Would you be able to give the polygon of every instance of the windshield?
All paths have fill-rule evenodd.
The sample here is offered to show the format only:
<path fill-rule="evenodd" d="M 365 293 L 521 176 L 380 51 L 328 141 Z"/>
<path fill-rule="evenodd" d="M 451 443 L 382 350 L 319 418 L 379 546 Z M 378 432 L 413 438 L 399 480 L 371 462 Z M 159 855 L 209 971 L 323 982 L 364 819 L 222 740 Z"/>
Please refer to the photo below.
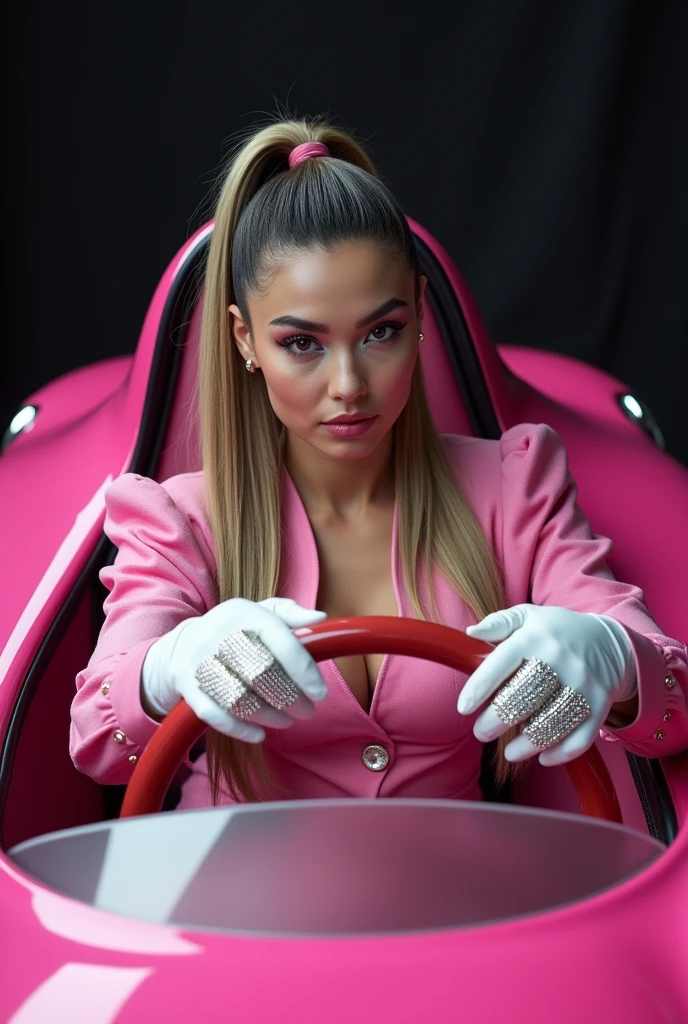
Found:
<path fill-rule="evenodd" d="M 665 847 L 659 841 L 620 825 L 564 813 L 493 804 L 395 799 L 391 800 L 310 800 L 165 813 L 97 824 L 31 839 L 8 852 L 25 871 L 62 893 L 101 908 L 132 917 L 194 928 L 250 933 L 328 935 L 393 933 L 472 926 L 537 913 L 591 896 L 625 880 L 660 856 Z"/>

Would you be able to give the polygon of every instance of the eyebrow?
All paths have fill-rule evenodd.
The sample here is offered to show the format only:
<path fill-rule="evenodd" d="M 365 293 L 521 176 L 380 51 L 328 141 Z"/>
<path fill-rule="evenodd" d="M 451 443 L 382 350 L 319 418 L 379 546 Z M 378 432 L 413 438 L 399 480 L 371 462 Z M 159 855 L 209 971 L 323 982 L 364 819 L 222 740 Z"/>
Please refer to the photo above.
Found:
<path fill-rule="evenodd" d="M 298 329 L 311 331 L 325 334 L 329 334 L 330 330 L 325 324 L 288 315 L 282 315 L 270 321 L 270 325 L 294 327 Z M 355 324 L 356 328 L 362 328 L 382 316 L 399 307 L 407 307 L 408 303 L 401 298 L 393 297 L 388 300 L 371 313 L 360 320 Z"/>

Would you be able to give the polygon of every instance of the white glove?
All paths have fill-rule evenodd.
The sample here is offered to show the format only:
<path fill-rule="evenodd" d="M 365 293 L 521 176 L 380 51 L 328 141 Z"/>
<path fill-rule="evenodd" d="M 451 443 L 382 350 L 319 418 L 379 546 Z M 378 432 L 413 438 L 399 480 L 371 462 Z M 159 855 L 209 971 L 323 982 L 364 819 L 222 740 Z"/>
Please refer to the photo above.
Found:
<path fill-rule="evenodd" d="M 614 703 L 631 699 L 637 690 L 635 659 L 630 639 L 620 624 L 608 616 L 576 612 L 561 607 L 521 604 L 487 616 L 480 622 L 467 628 L 467 634 L 490 642 L 504 640 L 469 677 L 459 697 L 458 712 L 470 715 L 505 683 L 521 665 L 524 659 L 537 658 L 549 664 L 558 675 L 561 684 L 579 692 L 586 698 L 591 708 L 591 716 L 561 741 L 540 754 L 539 761 L 544 765 L 563 764 L 579 756 L 593 744 Z M 493 740 L 508 730 L 491 703 L 474 722 L 474 735 L 481 741 Z M 518 761 L 533 757 L 539 751 L 526 736 L 520 735 L 507 745 L 504 753 L 507 760 Z"/>
<path fill-rule="evenodd" d="M 228 736 L 250 742 L 260 742 L 266 737 L 261 725 L 276 728 L 287 728 L 294 718 L 309 718 L 315 710 L 311 700 L 322 700 L 327 693 L 327 688 L 315 661 L 290 629 L 322 622 L 328 613 L 304 608 L 291 599 L 272 597 L 257 603 L 243 598 L 232 598 L 220 603 L 203 615 L 184 620 L 152 645 L 146 654 L 141 673 L 142 696 L 155 713 L 161 716 L 168 714 L 182 697 L 198 717 L 212 728 Z M 221 640 L 229 634 L 243 629 L 255 632 L 290 677 L 303 692 L 292 705 L 280 712 L 266 704 L 248 720 L 235 718 L 201 690 L 194 673 L 204 657 L 216 654 Z"/>

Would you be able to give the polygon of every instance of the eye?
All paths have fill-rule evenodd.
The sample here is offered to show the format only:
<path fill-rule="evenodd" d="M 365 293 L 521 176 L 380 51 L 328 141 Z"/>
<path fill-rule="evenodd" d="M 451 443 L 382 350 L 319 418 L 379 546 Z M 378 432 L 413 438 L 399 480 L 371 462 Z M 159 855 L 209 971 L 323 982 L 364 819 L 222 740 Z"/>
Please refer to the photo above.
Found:
<path fill-rule="evenodd" d="M 377 325 L 372 329 L 367 337 L 380 344 L 386 344 L 396 339 L 407 324 L 397 321 L 387 321 Z M 294 347 L 303 342 L 309 346 L 313 343 L 317 344 L 314 339 L 304 335 L 298 335 L 290 337 L 278 342 L 279 346 L 285 348 L 290 355 L 297 357 L 313 355 L 318 349 Z M 383 332 L 382 336 L 377 332 Z"/>
<path fill-rule="evenodd" d="M 407 324 L 396 321 L 388 321 L 377 325 L 371 331 L 369 337 L 374 335 L 379 331 L 391 331 L 391 334 L 385 337 L 376 336 L 373 340 L 384 343 L 394 340 Z"/>
<path fill-rule="evenodd" d="M 278 345 L 286 350 L 289 355 L 300 357 L 306 355 L 311 355 L 314 350 L 301 349 L 297 349 L 293 347 L 299 343 L 305 343 L 309 345 L 315 340 L 306 336 L 299 335 L 279 341 Z"/>

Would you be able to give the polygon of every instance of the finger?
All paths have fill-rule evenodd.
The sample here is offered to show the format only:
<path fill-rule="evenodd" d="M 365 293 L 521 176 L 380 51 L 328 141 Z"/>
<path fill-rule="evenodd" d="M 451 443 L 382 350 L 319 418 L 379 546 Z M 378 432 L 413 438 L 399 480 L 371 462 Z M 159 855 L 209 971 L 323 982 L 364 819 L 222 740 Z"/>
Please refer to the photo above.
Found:
<path fill-rule="evenodd" d="M 273 710 L 280 719 L 287 719 L 286 726 L 291 725 L 294 719 L 305 720 L 311 718 L 315 711 L 315 707 L 312 701 L 300 690 L 297 697 L 292 703 L 279 708 L 275 708 L 259 696 L 261 703 L 268 710 Z M 260 724 L 272 726 L 273 722 L 273 716 L 270 716 L 270 720 L 259 718 L 259 713 L 257 712 L 251 716 L 251 721 L 259 721 Z M 278 724 L 276 727 L 285 727 Z"/>
<path fill-rule="evenodd" d="M 257 603 L 279 617 L 292 628 L 313 624 L 324 620 L 327 616 L 327 612 L 305 608 L 292 599 L 273 597 Z"/>
<path fill-rule="evenodd" d="M 516 636 L 506 640 L 497 648 L 489 654 L 468 679 L 458 698 L 458 711 L 463 714 L 471 714 L 494 694 L 499 687 L 509 679 L 523 663 L 524 659 L 521 637 Z"/>
<path fill-rule="evenodd" d="M 302 691 L 294 703 L 283 709 L 284 713 L 289 716 L 292 720 L 306 720 L 312 717 L 315 711 L 315 705 Z"/>
<path fill-rule="evenodd" d="M 553 766 L 566 763 L 581 755 L 594 741 L 597 727 L 588 720 L 573 730 L 565 739 L 551 747 L 545 749 L 535 746 L 526 736 L 522 734 L 507 745 L 504 754 L 505 758 L 510 761 L 519 761 L 528 759 L 539 753 L 539 762 L 545 766 Z"/>
<path fill-rule="evenodd" d="M 257 698 L 260 702 L 260 709 L 250 715 L 245 721 L 268 728 L 283 729 L 292 726 L 293 719 L 282 710 L 275 709 L 264 701 L 262 698 Z"/>
<path fill-rule="evenodd" d="M 497 738 L 508 730 L 509 726 L 503 722 L 492 704 L 490 704 L 486 709 L 476 720 L 474 724 L 473 730 L 475 737 L 483 742 L 487 742 Z"/>
<path fill-rule="evenodd" d="M 465 631 L 467 635 L 493 642 L 505 639 L 524 624 L 527 609 L 532 606 L 522 604 L 506 609 L 491 613 L 475 624 L 468 626 Z"/>
<path fill-rule="evenodd" d="M 210 727 L 223 734 L 232 738 L 252 743 L 262 742 L 265 737 L 265 732 L 260 726 L 252 724 L 245 720 L 239 720 L 227 712 L 211 698 L 199 689 L 195 689 L 183 696 L 185 700 L 197 716 Z"/>
<path fill-rule="evenodd" d="M 540 763 L 546 766 L 552 766 L 564 764 L 582 755 L 595 741 L 597 734 L 597 718 L 594 722 L 589 719 L 577 727 L 563 740 L 554 746 L 542 752 L 539 758 Z"/>
<path fill-rule="evenodd" d="M 526 760 L 535 756 L 542 749 L 535 746 L 525 735 L 521 734 L 509 743 L 504 750 L 504 755 L 505 759 L 511 762 L 516 762 Z"/>
<path fill-rule="evenodd" d="M 313 700 L 322 700 L 328 691 L 324 680 L 314 660 L 300 641 L 291 631 L 287 624 L 273 614 L 257 605 L 253 610 L 254 614 L 251 628 L 270 651 L 289 677 Z"/>
<path fill-rule="evenodd" d="M 326 613 L 302 608 L 290 599 L 278 598 L 269 598 L 257 603 L 240 598 L 234 600 L 235 608 L 245 613 L 246 620 L 243 625 L 233 627 L 253 631 L 273 655 L 290 678 L 313 700 L 322 700 L 328 692 L 323 678 L 314 660 L 301 642 L 291 631 L 290 624 L 296 627 L 313 623 L 327 617 Z M 226 616 L 221 603 L 206 614 L 210 617 L 216 613 L 218 640 L 222 638 Z M 272 611 L 273 606 L 277 608 L 279 613 Z"/>

